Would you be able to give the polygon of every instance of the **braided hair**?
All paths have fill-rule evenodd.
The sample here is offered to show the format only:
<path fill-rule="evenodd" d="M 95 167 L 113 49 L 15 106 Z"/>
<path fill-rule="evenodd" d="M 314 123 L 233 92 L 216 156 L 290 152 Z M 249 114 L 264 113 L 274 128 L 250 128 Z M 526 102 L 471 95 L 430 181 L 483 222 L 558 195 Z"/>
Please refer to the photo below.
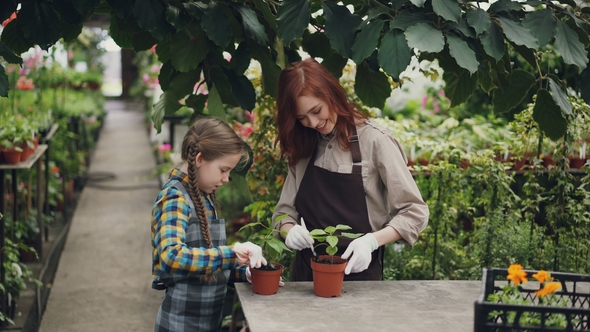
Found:
<path fill-rule="evenodd" d="M 201 118 L 194 122 L 189 128 L 182 142 L 181 155 L 182 160 L 188 162 L 189 190 L 190 196 L 197 211 L 195 211 L 199 221 L 201 233 L 208 247 L 212 248 L 212 243 L 209 224 L 206 214 L 206 210 L 198 184 L 196 157 L 199 152 L 204 160 L 214 160 L 229 155 L 241 154 L 242 156 L 239 166 L 247 163 L 249 157 L 243 141 L 228 124 L 219 119 L 213 118 Z M 217 201 L 214 192 L 211 196 L 216 210 L 217 208 Z"/>

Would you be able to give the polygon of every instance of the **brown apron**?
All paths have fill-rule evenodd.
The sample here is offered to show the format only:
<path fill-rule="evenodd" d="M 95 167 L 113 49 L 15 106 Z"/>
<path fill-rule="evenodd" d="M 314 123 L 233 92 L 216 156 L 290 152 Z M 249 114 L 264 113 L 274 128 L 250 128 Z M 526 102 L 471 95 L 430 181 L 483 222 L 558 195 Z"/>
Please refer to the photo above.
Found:
<path fill-rule="evenodd" d="M 353 162 L 353 169 L 351 174 L 333 172 L 314 165 L 317 151 L 317 146 L 308 164 L 295 200 L 295 208 L 304 220 L 308 230 L 319 229 L 340 224 L 351 226 L 353 229 L 345 232 L 358 233 L 368 233 L 372 231 L 369 220 L 362 177 L 361 156 L 356 128 L 354 127 L 353 134 L 349 139 Z M 383 247 L 380 247 L 372 253 L 372 260 L 367 270 L 357 273 L 352 273 L 345 276 L 344 280 L 381 280 L 383 268 Z M 312 281 L 313 277 L 310 265 L 310 259 L 313 255 L 309 248 L 296 252 L 292 272 L 292 281 Z M 342 255 L 353 239 L 339 237 L 337 256 Z M 324 245 L 316 246 L 316 254 L 321 255 L 326 254 Z"/>

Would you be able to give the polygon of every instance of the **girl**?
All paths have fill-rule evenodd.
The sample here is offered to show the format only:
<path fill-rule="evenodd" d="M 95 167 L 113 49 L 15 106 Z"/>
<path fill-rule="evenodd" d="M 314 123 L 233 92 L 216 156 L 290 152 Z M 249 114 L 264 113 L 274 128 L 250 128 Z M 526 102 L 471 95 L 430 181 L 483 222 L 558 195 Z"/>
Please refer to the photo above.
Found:
<path fill-rule="evenodd" d="M 183 161 L 180 167 L 172 170 L 169 180 L 158 195 L 152 213 L 153 283 L 152 288 L 166 290 L 156 321 L 155 331 L 217 331 L 221 329 L 222 312 L 227 282 L 237 280 L 246 281 L 249 267 L 259 267 L 266 264 L 260 247 L 249 242 L 236 244 L 232 247 L 226 245 L 225 221 L 218 216 L 215 194 L 216 190 L 229 180 L 230 171 L 240 163 L 245 165 L 248 155 L 244 148 L 244 143 L 228 125 L 221 120 L 210 118 L 204 118 L 195 122 L 189 129 L 183 140 L 181 156 Z M 250 266 L 237 266 L 248 262 Z"/>
<path fill-rule="evenodd" d="M 396 241 L 411 245 L 417 240 L 419 234 L 427 225 L 429 211 L 406 165 L 407 161 L 402 147 L 389 131 L 372 122 L 354 107 L 337 79 L 323 66 L 310 57 L 284 69 L 280 74 L 277 101 L 278 114 L 277 118 L 278 136 L 282 156 L 288 159 L 290 168 L 279 201 L 273 215 L 274 227 L 286 232 L 285 244 L 289 247 L 300 251 L 296 253 L 292 275 L 292 281 L 312 280 L 310 264 L 312 240 L 307 229 L 299 223 L 302 218 L 309 229 L 345 224 L 352 227 L 351 233 L 366 233 L 356 240 L 340 239 L 338 254 L 349 260 L 345 272 L 345 280 L 382 280 L 383 245 Z M 325 246 L 320 246 L 317 255 L 324 254 Z M 276 217 L 287 214 L 287 218 L 277 221 Z"/>

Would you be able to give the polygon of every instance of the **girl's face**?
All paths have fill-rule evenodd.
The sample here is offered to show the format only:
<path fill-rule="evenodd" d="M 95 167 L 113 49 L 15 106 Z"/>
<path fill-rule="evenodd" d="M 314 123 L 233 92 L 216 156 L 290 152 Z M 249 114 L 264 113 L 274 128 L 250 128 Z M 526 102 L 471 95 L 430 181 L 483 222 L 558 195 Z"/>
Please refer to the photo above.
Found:
<path fill-rule="evenodd" d="M 215 191 L 225 183 L 229 181 L 230 172 L 237 164 L 241 158 L 241 154 L 234 154 L 225 156 L 211 160 L 205 160 L 200 152 L 196 155 L 196 159 L 198 184 L 199 189 L 205 193 L 209 194 Z"/>
<path fill-rule="evenodd" d="M 330 134 L 333 130 L 335 126 L 337 118 L 336 114 L 331 112 L 327 104 L 322 100 L 312 96 L 307 96 L 303 95 L 297 99 L 297 119 L 303 126 L 314 129 L 325 135 Z"/>

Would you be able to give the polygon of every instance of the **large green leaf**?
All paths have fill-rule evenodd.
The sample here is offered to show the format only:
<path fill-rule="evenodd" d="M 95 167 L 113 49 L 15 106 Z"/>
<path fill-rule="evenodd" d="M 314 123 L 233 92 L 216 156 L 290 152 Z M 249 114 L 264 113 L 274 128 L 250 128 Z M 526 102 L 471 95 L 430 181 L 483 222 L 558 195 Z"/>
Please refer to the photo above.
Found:
<path fill-rule="evenodd" d="M 208 8 L 208 5 L 204 3 L 200 2 L 189 2 L 191 3 L 187 3 L 183 4 L 184 8 L 186 9 L 188 14 L 195 19 L 200 20 L 201 20 L 205 12 Z"/>
<path fill-rule="evenodd" d="M 233 54 L 230 62 L 234 71 L 238 74 L 243 74 L 248 68 L 250 64 L 251 60 L 251 55 L 245 40 L 244 42 L 240 43 L 237 48 Z"/>
<path fill-rule="evenodd" d="M 170 46 L 170 58 L 174 67 L 182 72 L 187 72 L 196 68 L 205 57 L 208 50 L 208 46 L 207 39 L 204 33 L 198 25 L 191 24 L 184 30 L 173 35 Z M 190 34 L 190 37 L 186 32 L 187 29 Z"/>
<path fill-rule="evenodd" d="M 171 114 L 177 111 L 182 105 L 178 101 L 178 99 L 174 93 L 165 92 L 160 96 L 160 100 L 155 104 L 153 106 L 151 117 L 154 124 L 154 127 L 158 133 L 161 131 L 161 127 L 163 120 L 164 115 Z"/>
<path fill-rule="evenodd" d="M 135 31 L 132 28 L 132 24 L 125 21 L 116 15 L 110 15 L 110 25 L 109 34 L 116 44 L 122 48 L 127 49 L 132 49 L 133 47 L 132 39 Z M 129 21 L 134 23 L 133 19 Z"/>
<path fill-rule="evenodd" d="M 509 111 L 521 103 L 527 95 L 528 92 L 535 82 L 535 77 L 527 71 L 520 69 L 515 69 L 510 76 L 510 82 L 508 86 L 503 86 L 495 90 L 494 93 L 492 103 L 493 101 L 494 112 L 497 114 L 504 113 Z"/>
<path fill-rule="evenodd" d="M 7 47 L 17 54 L 21 54 L 29 50 L 29 49 L 35 45 L 25 37 L 22 31 L 18 26 L 18 21 L 16 18 L 6 25 L 2 31 L 2 34 L 0 40 L 5 43 Z"/>
<path fill-rule="evenodd" d="M 378 52 L 378 61 L 383 70 L 397 81 L 401 73 L 407 68 L 411 61 L 412 56 L 412 52 L 408 45 L 403 32 L 397 29 L 392 29 L 386 33 L 381 42 L 381 46 Z"/>
<path fill-rule="evenodd" d="M 0 2 L 0 22 L 2 22 L 10 17 L 17 10 L 17 6 L 19 1 L 15 0 L 3 0 L 1 1 Z"/>
<path fill-rule="evenodd" d="M 277 29 L 277 24 L 275 15 L 271 12 L 268 2 L 267 2 L 263 0 L 254 0 L 255 7 L 263 14 L 264 19 L 271 28 L 276 31 Z"/>
<path fill-rule="evenodd" d="M 159 40 L 163 40 L 171 30 L 171 26 L 167 22 L 165 18 L 165 6 L 161 0 L 135 0 L 134 12 L 138 25 L 144 29 L 152 33 L 153 36 Z"/>
<path fill-rule="evenodd" d="M 4 66 L 0 64 L 0 97 L 8 97 L 9 88 L 10 88 L 8 77 L 6 74 Z"/>
<path fill-rule="evenodd" d="M 164 63 L 170 60 L 171 53 L 170 50 L 170 38 L 166 38 L 165 40 L 159 42 L 156 47 L 156 52 L 158 59 L 161 63 Z"/>
<path fill-rule="evenodd" d="M 443 50 L 445 41 L 444 37 L 441 31 L 433 27 L 432 25 L 423 23 L 419 23 L 407 28 L 405 32 L 406 39 L 409 47 L 418 49 L 423 52 L 437 53 Z"/>
<path fill-rule="evenodd" d="M 499 16 L 497 18 L 502 28 L 502 30 L 507 39 L 518 45 L 522 45 L 535 50 L 538 46 L 538 42 L 529 29 L 525 28 L 521 23 L 511 20 L 511 19 Z"/>
<path fill-rule="evenodd" d="M 27 39 L 40 46 L 43 50 L 47 50 L 61 38 L 61 28 L 59 24 L 59 19 L 57 15 L 53 10 L 51 3 L 47 1 L 31 1 L 23 4 L 16 20 L 18 21 L 24 35 Z"/>
<path fill-rule="evenodd" d="M 80 14 L 85 15 L 89 13 L 99 6 L 101 2 L 101 0 L 72 0 L 72 2 L 75 8 Z M 54 4 L 57 1 L 53 0 Z"/>
<path fill-rule="evenodd" d="M 376 47 L 379 39 L 381 35 L 381 31 L 383 27 L 384 22 L 380 19 L 376 19 L 363 27 L 360 33 L 356 37 L 355 43 L 352 47 L 352 60 L 357 64 L 359 64 L 365 59 L 372 54 Z"/>
<path fill-rule="evenodd" d="M 332 52 L 331 55 L 325 58 L 324 59 L 321 64 L 328 69 L 328 70 L 334 77 L 339 78 L 342 76 L 342 70 L 346 65 L 349 59 L 342 57 L 338 52 Z"/>
<path fill-rule="evenodd" d="M 504 56 L 505 50 L 505 45 L 503 36 L 498 26 L 495 23 L 490 25 L 488 31 L 482 34 L 480 38 L 481 42 L 486 53 L 498 61 Z"/>
<path fill-rule="evenodd" d="M 476 9 L 478 10 L 469 11 L 466 16 L 468 24 L 474 29 L 477 35 L 481 34 L 489 29 L 492 22 L 490 17 L 488 13 L 482 9 Z"/>
<path fill-rule="evenodd" d="M 174 94 L 179 100 L 183 98 L 192 93 L 196 84 L 200 80 L 201 69 L 195 69 L 185 73 L 180 73 L 172 78 L 166 92 Z"/>
<path fill-rule="evenodd" d="M 165 16 L 167 21 L 178 31 L 184 28 L 190 19 L 189 15 L 184 11 L 177 7 L 171 5 L 166 7 Z"/>
<path fill-rule="evenodd" d="M 555 35 L 556 19 L 552 11 L 548 9 L 541 9 L 543 10 L 538 10 L 527 13 L 523 21 L 523 26 L 531 31 L 533 35 L 538 39 L 539 46 L 544 46 L 549 43 L 554 36 Z"/>
<path fill-rule="evenodd" d="M 433 11 L 440 16 L 446 20 L 458 23 L 460 19 L 461 15 L 461 10 L 457 1 L 455 0 L 431 0 L 432 2 Z"/>
<path fill-rule="evenodd" d="M 583 44 L 579 40 L 577 33 L 572 30 L 563 21 L 557 21 L 555 40 L 555 45 L 557 50 L 563 57 L 565 63 L 578 66 L 580 70 L 585 70 L 588 60 L 588 56 Z"/>
<path fill-rule="evenodd" d="M 65 1 L 54 1 L 53 6 L 54 10 L 58 13 L 62 21 L 68 24 L 74 25 L 79 24 L 83 22 L 82 16 L 77 10 L 72 3 Z"/>
<path fill-rule="evenodd" d="M 523 8 L 522 7 L 518 2 L 509 0 L 501 0 L 494 2 L 490 7 L 488 11 L 492 13 L 507 12 L 515 11 L 519 11 Z"/>
<path fill-rule="evenodd" d="M 475 53 L 468 45 L 465 41 L 456 36 L 452 35 L 446 35 L 447 43 L 449 47 L 449 51 L 451 55 L 455 60 L 459 66 L 463 68 L 468 70 L 471 74 L 475 73 L 478 69 L 479 63 L 476 58 Z"/>
<path fill-rule="evenodd" d="M 333 48 L 339 52 L 343 57 L 352 58 L 352 47 L 354 43 L 354 30 L 359 26 L 362 21 L 361 18 L 351 13 L 347 7 L 338 5 L 331 2 L 323 2 L 322 7 L 324 11 L 324 17 L 326 21 L 325 31 Z"/>
<path fill-rule="evenodd" d="M 83 24 L 81 23 L 76 25 L 68 24 L 62 21 L 61 20 L 60 25 L 60 26 L 62 30 L 62 40 L 66 43 L 68 43 L 78 38 L 83 28 Z"/>
<path fill-rule="evenodd" d="M 215 84 L 209 89 L 208 100 L 208 105 L 207 109 L 210 115 L 218 118 L 223 120 L 227 123 L 227 118 L 225 110 L 220 96 L 218 92 L 217 88 Z"/>
<path fill-rule="evenodd" d="M 480 86 L 484 92 L 489 93 L 492 89 L 496 87 L 493 81 L 491 73 L 491 69 L 489 60 L 485 60 L 481 62 L 480 67 L 477 74 L 478 79 L 477 80 Z"/>
<path fill-rule="evenodd" d="M 510 44 L 517 53 L 521 56 L 534 68 L 537 66 L 536 53 L 535 51 L 524 46 L 518 45 L 515 44 L 510 42 Z"/>
<path fill-rule="evenodd" d="M 202 18 L 201 26 L 206 33 L 208 38 L 223 49 L 227 47 L 231 41 L 233 36 L 232 30 L 228 19 L 220 3 L 221 2 L 211 1 Z"/>
<path fill-rule="evenodd" d="M 302 36 L 303 32 L 308 26 L 311 13 L 310 10 L 310 0 L 283 0 L 278 10 L 276 22 L 278 27 L 278 33 L 280 37 L 287 46 L 294 40 Z"/>
<path fill-rule="evenodd" d="M 256 100 L 256 95 L 254 87 L 251 81 L 244 75 L 238 75 L 230 69 L 222 67 L 224 73 L 227 77 L 231 86 L 231 89 L 233 96 L 238 103 L 241 108 L 245 110 L 253 110 L 255 106 Z"/>
<path fill-rule="evenodd" d="M 568 98 L 567 92 L 553 79 L 549 79 L 549 88 L 553 99 L 555 103 L 561 110 L 564 114 L 568 115 L 572 115 L 572 106 Z"/>
<path fill-rule="evenodd" d="M 241 15 L 242 19 L 242 24 L 245 32 L 247 36 L 262 45 L 268 45 L 268 38 L 263 25 L 259 21 L 257 15 L 250 7 L 240 4 L 234 4 L 234 6 Z"/>
<path fill-rule="evenodd" d="M 196 94 L 192 94 L 186 98 L 185 102 L 186 106 L 193 109 L 194 110 L 193 115 L 198 115 L 203 114 L 203 111 L 208 98 L 208 96 L 206 95 L 201 94 L 195 95 Z"/>
<path fill-rule="evenodd" d="M 303 39 L 301 45 L 304 51 L 308 53 L 312 57 L 319 57 L 325 59 L 331 55 L 332 51 L 329 40 L 325 33 L 320 32 L 316 32 L 312 34 L 306 31 L 303 36 Z"/>
<path fill-rule="evenodd" d="M 550 138 L 555 141 L 562 137 L 566 133 L 567 127 L 567 121 L 563 116 L 563 114 L 559 106 L 555 104 L 554 100 L 548 91 L 544 89 L 540 89 L 537 93 L 535 104 L 533 111 L 533 118 L 538 124 L 540 129 Z"/>
<path fill-rule="evenodd" d="M 276 98 L 278 94 L 278 80 L 281 70 L 281 69 L 264 49 L 257 52 L 258 60 L 261 64 L 262 72 L 262 83 L 263 91 L 268 95 L 272 97 Z"/>
<path fill-rule="evenodd" d="M 451 107 L 459 105 L 466 101 L 473 93 L 477 85 L 477 75 L 471 75 L 467 70 L 461 69 L 459 71 L 455 72 L 445 70 L 443 74 L 443 78 L 446 83 L 444 88 L 445 96 L 451 100 Z"/>
<path fill-rule="evenodd" d="M 365 105 L 372 107 L 383 108 L 385 101 L 391 94 L 391 85 L 390 85 L 386 75 L 380 71 L 375 71 L 370 68 L 369 64 L 365 61 L 357 67 L 355 79 L 355 92 Z"/>
<path fill-rule="evenodd" d="M 411 0 L 409 1 L 417 7 L 423 7 L 426 1 L 427 0 Z"/>
<path fill-rule="evenodd" d="M 106 0 L 107 2 L 115 13 L 120 18 L 124 20 L 126 20 L 133 12 L 134 7 L 134 3 L 132 1 L 110 0 Z"/>
<path fill-rule="evenodd" d="M 0 41 L 0 57 L 4 58 L 5 61 L 9 63 L 18 64 L 22 64 L 23 62 L 22 58 L 13 53 L 13 51 L 8 48 L 5 44 L 5 43 Z"/>
<path fill-rule="evenodd" d="M 428 24 L 432 23 L 432 20 L 427 14 L 419 12 L 418 13 L 414 13 L 407 11 L 402 11 L 394 17 L 390 23 L 390 29 L 397 28 L 405 31 L 409 27 L 414 25 L 418 23 L 424 23 Z"/>

